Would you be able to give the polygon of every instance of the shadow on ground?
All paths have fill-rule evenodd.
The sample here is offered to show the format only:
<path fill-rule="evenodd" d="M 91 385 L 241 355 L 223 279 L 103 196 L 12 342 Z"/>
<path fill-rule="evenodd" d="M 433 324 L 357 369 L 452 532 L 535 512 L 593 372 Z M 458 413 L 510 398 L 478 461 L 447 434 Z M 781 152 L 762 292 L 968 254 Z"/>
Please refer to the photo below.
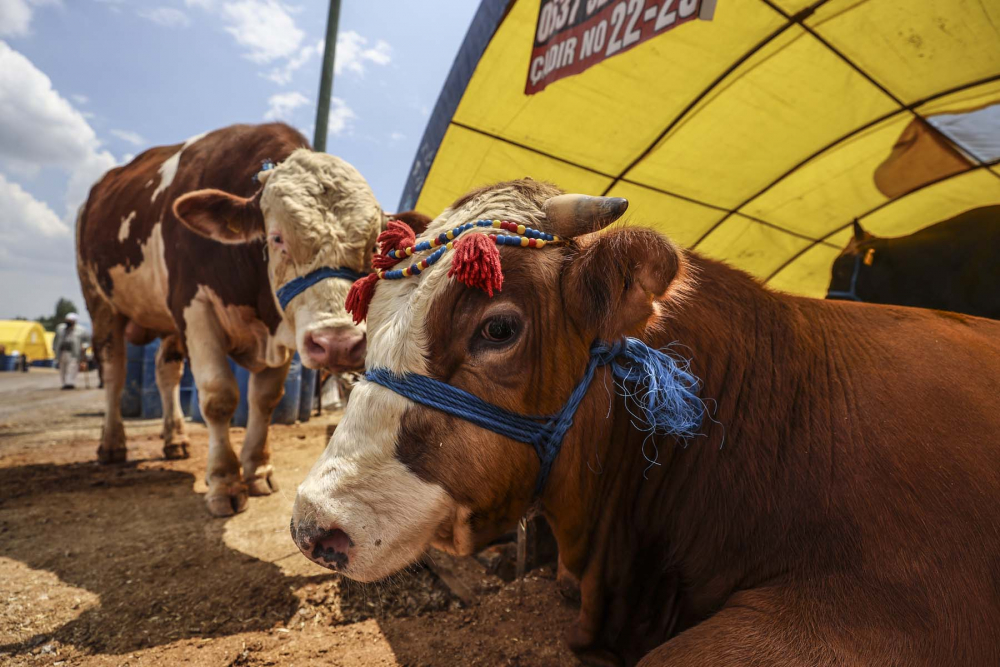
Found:
<path fill-rule="evenodd" d="M 189 473 L 135 461 L 119 466 L 100 466 L 95 463 L 41 464 L 0 468 L 0 555 L 29 566 L 25 578 L 58 576 L 59 583 L 45 585 L 65 623 L 52 622 L 52 630 L 21 636 L 21 641 L 0 644 L 0 656 L 23 654 L 44 643 L 53 641 L 70 645 L 90 654 L 119 654 L 195 637 L 219 637 L 248 631 L 269 629 L 288 621 L 300 605 L 293 591 L 307 581 L 316 582 L 333 577 L 288 577 L 276 566 L 227 547 L 222 538 L 227 521 L 210 518 L 204 509 L 202 496 L 191 491 L 195 478 Z M 83 603 L 72 601 L 74 588 L 96 594 Z M 25 581 L 23 589 L 34 591 L 40 586 Z M 84 608 L 82 612 L 62 608 L 75 604 Z"/>

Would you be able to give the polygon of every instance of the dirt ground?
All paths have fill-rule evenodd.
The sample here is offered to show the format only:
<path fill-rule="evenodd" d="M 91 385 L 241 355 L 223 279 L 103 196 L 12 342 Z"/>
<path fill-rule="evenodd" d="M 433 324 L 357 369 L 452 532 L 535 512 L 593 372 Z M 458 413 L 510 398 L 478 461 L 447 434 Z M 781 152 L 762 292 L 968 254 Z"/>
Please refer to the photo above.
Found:
<path fill-rule="evenodd" d="M 474 604 L 465 607 L 431 571 L 420 564 L 382 584 L 364 586 L 344 580 L 302 557 L 289 539 L 288 526 L 294 490 L 326 444 L 325 428 L 339 417 L 335 414 L 292 426 L 273 426 L 271 435 L 280 493 L 264 498 L 251 498 L 248 511 L 229 519 L 210 519 L 202 503 L 207 433 L 202 425 L 191 424 L 192 458 L 182 461 L 162 460 L 158 421 L 128 421 L 129 463 L 102 467 L 94 461 L 103 410 L 103 392 L 92 388 L 61 392 L 54 371 L 34 368 L 30 373 L 0 373 L 0 664 L 5 665 L 389 665 L 576 665 L 561 636 L 576 612 L 557 592 L 550 570 L 508 584 L 482 573 Z M 233 429 L 233 443 L 241 443 L 242 429 Z"/>

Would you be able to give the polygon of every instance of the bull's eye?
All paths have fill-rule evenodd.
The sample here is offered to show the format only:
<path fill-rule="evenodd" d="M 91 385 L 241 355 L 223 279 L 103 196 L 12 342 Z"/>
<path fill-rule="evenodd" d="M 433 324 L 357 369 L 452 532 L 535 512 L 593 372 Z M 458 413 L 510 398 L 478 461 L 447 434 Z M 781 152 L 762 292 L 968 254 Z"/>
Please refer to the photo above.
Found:
<path fill-rule="evenodd" d="M 277 232 L 273 232 L 269 234 L 269 239 L 273 247 L 277 250 L 281 250 L 282 252 L 285 250 L 285 246 L 282 235 Z"/>
<path fill-rule="evenodd" d="M 515 319 L 509 316 L 495 316 L 486 321 L 481 330 L 481 336 L 488 341 L 495 343 L 502 343 L 510 341 L 517 334 L 517 323 Z"/>

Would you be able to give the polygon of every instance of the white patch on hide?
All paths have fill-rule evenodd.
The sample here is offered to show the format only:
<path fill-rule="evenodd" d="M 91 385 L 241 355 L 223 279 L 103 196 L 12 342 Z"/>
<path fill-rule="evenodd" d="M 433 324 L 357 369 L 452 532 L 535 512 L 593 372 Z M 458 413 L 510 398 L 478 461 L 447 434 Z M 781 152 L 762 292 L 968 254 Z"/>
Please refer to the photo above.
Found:
<path fill-rule="evenodd" d="M 299 488 L 296 503 L 296 518 L 327 528 L 338 527 L 348 534 L 353 543 L 348 566 L 342 572 L 354 579 L 368 581 L 380 579 L 404 567 L 418 558 L 433 539 L 438 529 L 454 511 L 455 502 L 440 485 L 425 482 L 407 469 L 395 456 L 395 440 L 399 422 L 410 402 L 377 384 L 361 383 L 352 393 L 349 404 L 353 407 L 340 423 L 329 445 Z"/>
<path fill-rule="evenodd" d="M 159 169 L 160 179 L 158 186 L 151 195 L 151 201 L 153 201 L 172 184 L 179 166 L 181 155 L 186 148 L 195 143 L 209 133 L 205 132 L 189 138 L 175 154 L 163 162 Z"/>
<path fill-rule="evenodd" d="M 130 225 L 136 216 L 136 211 L 133 210 L 126 216 L 122 218 L 118 236 L 118 242 L 124 242 L 128 238 L 130 231 Z"/>
<path fill-rule="evenodd" d="M 112 280 L 114 287 L 112 300 L 115 310 L 123 314 L 140 326 L 162 332 L 173 332 L 176 328 L 173 318 L 167 306 L 167 271 L 164 256 L 164 246 L 162 232 L 162 223 L 157 223 L 141 248 L 143 260 L 137 265 L 129 266 L 122 264 L 110 268 L 108 273 Z"/>

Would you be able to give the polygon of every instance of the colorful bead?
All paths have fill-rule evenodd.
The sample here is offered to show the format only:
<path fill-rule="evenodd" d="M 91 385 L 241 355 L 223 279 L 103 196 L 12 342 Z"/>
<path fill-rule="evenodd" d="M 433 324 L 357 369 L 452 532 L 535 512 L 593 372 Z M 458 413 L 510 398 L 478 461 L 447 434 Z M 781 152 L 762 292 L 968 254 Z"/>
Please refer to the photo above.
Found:
<path fill-rule="evenodd" d="M 441 234 L 432 239 L 421 241 L 405 248 L 395 249 L 386 253 L 389 257 L 399 260 L 411 256 L 415 253 L 434 249 L 431 254 L 403 269 L 383 270 L 376 270 L 377 278 L 390 280 L 419 275 L 422 271 L 437 262 L 445 252 L 454 248 L 454 239 L 474 227 L 485 227 L 512 232 L 513 234 L 501 234 L 491 233 L 487 236 L 498 245 L 507 245 L 534 248 L 542 248 L 549 242 L 559 241 L 558 237 L 512 221 L 483 219 L 466 223 Z"/>

